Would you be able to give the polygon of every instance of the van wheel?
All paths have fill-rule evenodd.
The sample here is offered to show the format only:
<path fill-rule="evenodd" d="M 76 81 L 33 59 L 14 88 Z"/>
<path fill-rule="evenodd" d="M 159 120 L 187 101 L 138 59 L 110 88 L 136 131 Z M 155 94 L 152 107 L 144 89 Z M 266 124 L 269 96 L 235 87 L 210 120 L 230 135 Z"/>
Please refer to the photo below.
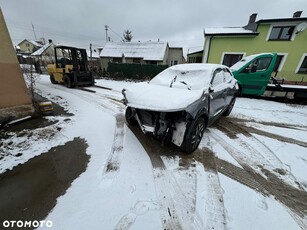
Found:
<path fill-rule="evenodd" d="M 133 126 L 137 125 L 137 121 L 134 116 L 131 107 L 127 107 L 125 113 L 125 118 L 128 124 L 128 125 Z"/>
<path fill-rule="evenodd" d="M 68 88 L 73 88 L 74 86 L 74 85 L 68 75 L 64 75 L 63 79 L 64 85 Z"/>
<path fill-rule="evenodd" d="M 206 126 L 206 121 L 202 116 L 195 121 L 193 121 L 187 130 L 186 133 L 184 140 L 181 146 L 182 151 L 189 154 L 195 151 L 198 147 L 200 143 L 204 133 Z"/>
<path fill-rule="evenodd" d="M 54 76 L 55 75 L 50 75 L 50 80 L 52 84 L 58 84 L 57 80 L 56 82 Z"/>
<path fill-rule="evenodd" d="M 234 96 L 229 105 L 228 104 L 228 108 L 224 111 L 225 112 L 221 115 L 225 116 L 229 116 L 234 106 L 236 99 L 236 97 Z"/>

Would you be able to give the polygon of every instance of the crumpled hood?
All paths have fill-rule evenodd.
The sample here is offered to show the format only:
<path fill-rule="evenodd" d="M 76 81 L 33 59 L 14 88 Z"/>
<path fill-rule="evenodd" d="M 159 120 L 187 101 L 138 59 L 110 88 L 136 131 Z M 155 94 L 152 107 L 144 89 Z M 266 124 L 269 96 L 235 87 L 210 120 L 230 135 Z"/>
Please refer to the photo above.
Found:
<path fill-rule="evenodd" d="M 134 84 L 124 89 L 123 93 L 127 101 L 127 105 L 134 108 L 143 109 L 154 111 L 166 112 L 184 110 L 188 106 L 200 98 L 203 94 L 203 90 L 189 90 L 185 88 L 171 88 L 166 86 L 156 85 L 143 82 Z"/>

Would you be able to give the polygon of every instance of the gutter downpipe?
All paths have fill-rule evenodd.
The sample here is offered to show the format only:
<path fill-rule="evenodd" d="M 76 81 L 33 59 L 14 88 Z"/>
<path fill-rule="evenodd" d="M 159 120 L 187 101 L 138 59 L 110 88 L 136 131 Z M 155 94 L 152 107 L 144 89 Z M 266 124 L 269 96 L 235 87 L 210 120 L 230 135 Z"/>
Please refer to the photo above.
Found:
<path fill-rule="evenodd" d="M 208 63 L 210 51 L 211 46 L 211 42 L 212 36 L 207 36 L 207 39 L 205 35 L 204 53 L 202 62 L 204 63 Z"/>

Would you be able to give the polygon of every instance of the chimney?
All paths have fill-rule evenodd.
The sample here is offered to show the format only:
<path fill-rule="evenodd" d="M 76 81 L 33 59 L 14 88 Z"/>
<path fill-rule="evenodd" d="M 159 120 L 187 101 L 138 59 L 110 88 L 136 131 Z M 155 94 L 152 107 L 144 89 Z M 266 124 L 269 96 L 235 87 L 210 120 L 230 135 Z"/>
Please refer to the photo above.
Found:
<path fill-rule="evenodd" d="M 52 39 L 48 39 L 49 44 L 53 43 L 52 42 Z"/>
<path fill-rule="evenodd" d="M 293 14 L 293 18 L 300 18 L 301 15 L 303 11 L 297 11 Z"/>
<path fill-rule="evenodd" d="M 249 20 L 248 25 L 252 24 L 256 22 L 257 13 L 254 13 L 250 16 Z"/>

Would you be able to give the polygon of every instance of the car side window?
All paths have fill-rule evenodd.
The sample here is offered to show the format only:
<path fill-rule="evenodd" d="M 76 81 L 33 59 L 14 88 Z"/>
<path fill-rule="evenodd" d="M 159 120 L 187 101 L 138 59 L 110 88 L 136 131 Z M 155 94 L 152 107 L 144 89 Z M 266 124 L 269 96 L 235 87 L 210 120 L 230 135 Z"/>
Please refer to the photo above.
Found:
<path fill-rule="evenodd" d="M 262 57 L 264 58 L 259 58 L 255 60 L 255 61 L 250 64 L 249 65 L 249 66 L 245 68 L 244 72 L 259 72 L 266 71 L 269 67 L 272 60 L 272 57 Z"/>
<path fill-rule="evenodd" d="M 221 84 L 225 82 L 225 80 L 224 71 L 221 68 L 217 69 L 214 73 L 214 75 L 211 83 L 212 87 L 216 87 Z"/>

